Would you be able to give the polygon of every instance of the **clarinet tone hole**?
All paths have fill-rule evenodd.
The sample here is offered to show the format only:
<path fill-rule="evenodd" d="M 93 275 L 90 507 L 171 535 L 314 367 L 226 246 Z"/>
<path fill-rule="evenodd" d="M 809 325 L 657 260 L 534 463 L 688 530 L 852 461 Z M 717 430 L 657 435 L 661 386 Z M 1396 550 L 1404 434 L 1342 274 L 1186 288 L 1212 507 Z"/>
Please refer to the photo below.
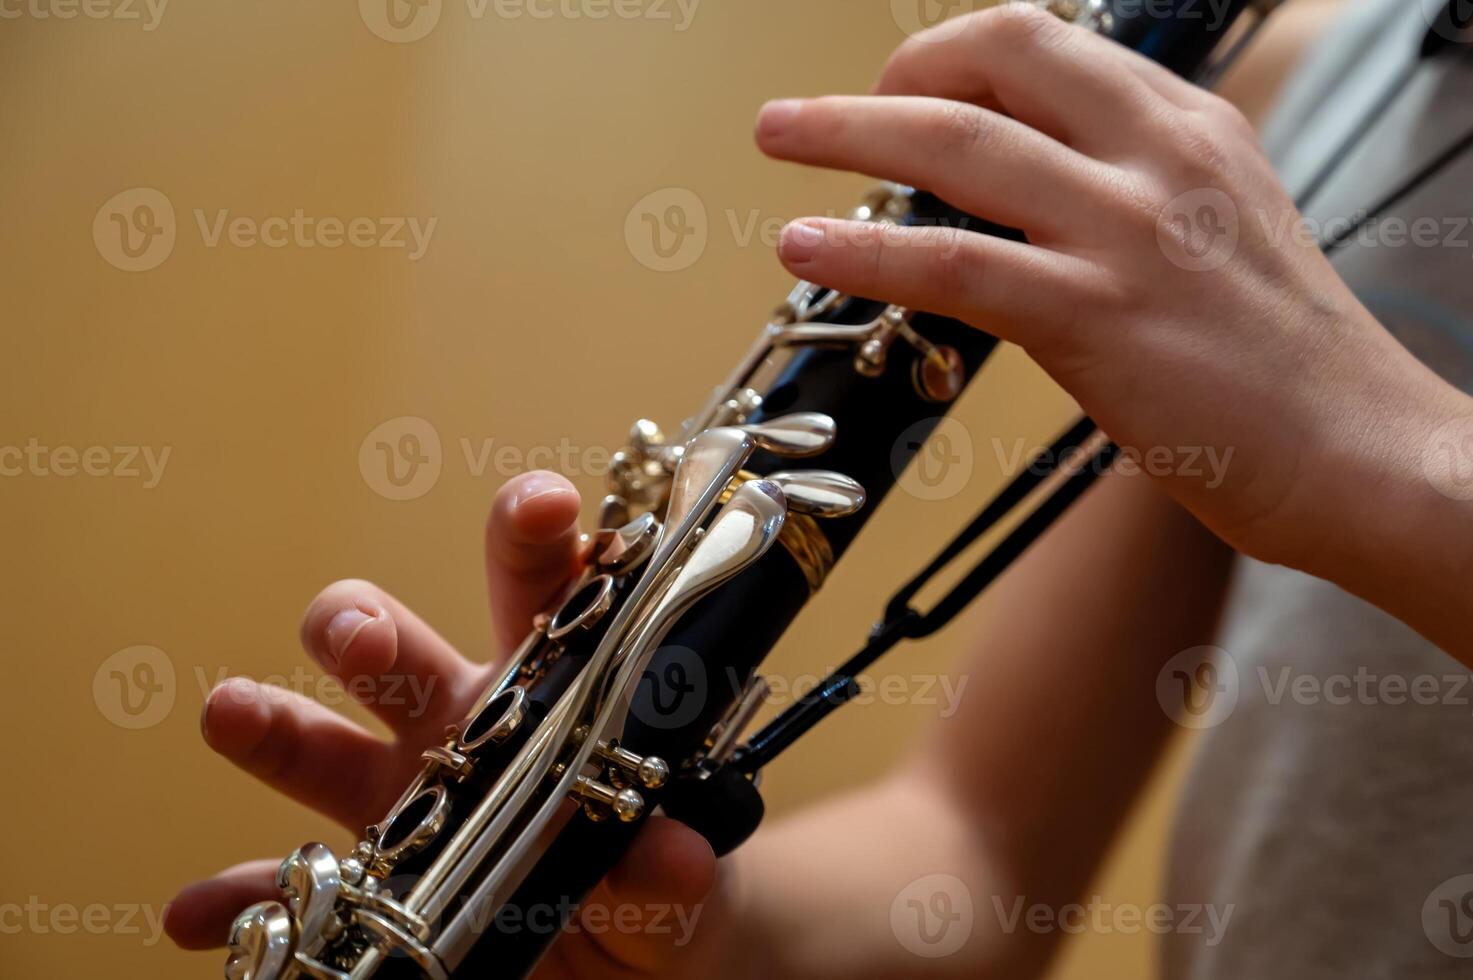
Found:
<path fill-rule="evenodd" d="M 458 738 L 460 748 L 467 750 L 474 750 L 489 742 L 496 744 L 503 742 L 519 727 L 526 713 L 526 693 L 524 688 L 515 686 L 504 689 L 488 700 L 464 726 L 464 731 Z"/>
<path fill-rule="evenodd" d="M 392 858 L 428 843 L 438 833 L 445 821 L 448 809 L 448 797 L 443 787 L 436 785 L 426 787 L 394 811 L 385 824 L 377 844 L 377 855 L 382 858 Z"/>
<path fill-rule="evenodd" d="M 590 628 L 600 620 L 612 606 L 614 585 L 612 575 L 604 574 L 595 577 L 573 594 L 554 615 L 549 625 L 548 635 L 551 639 L 560 640 L 577 630 Z"/>

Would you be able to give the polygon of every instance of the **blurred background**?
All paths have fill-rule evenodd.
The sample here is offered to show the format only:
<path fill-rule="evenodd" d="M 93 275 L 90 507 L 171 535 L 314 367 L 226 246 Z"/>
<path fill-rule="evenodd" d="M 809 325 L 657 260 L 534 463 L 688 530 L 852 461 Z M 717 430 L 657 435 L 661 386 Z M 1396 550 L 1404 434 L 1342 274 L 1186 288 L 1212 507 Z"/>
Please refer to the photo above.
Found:
<path fill-rule="evenodd" d="M 496 486 L 524 468 L 563 468 L 594 501 L 609 454 L 640 415 L 675 426 L 725 373 L 789 285 L 772 254 L 777 230 L 792 216 L 848 210 L 867 182 L 765 162 L 749 139 L 756 108 L 771 96 L 864 90 L 889 52 L 926 18 L 922 0 L 634 0 L 616 7 L 586 0 L 364 0 L 360 3 L 171 4 L 163 0 L 25 0 L 0 21 L 0 300 L 4 324 L 0 587 L 11 662 L 0 769 L 11 799 L 0 838 L 0 905 L 69 912 L 17 929 L 18 913 L 0 922 L 0 974 L 132 978 L 217 976 L 221 955 L 179 953 L 157 932 L 163 904 L 185 881 L 331 833 L 326 821 L 274 796 L 206 751 L 196 729 L 204 694 L 225 675 L 244 674 L 331 697 L 296 645 L 297 620 L 310 597 L 338 577 L 368 577 L 407 601 L 472 658 L 491 650 L 480 559 L 482 520 Z M 958 410 L 972 441 L 963 487 L 939 500 L 897 492 L 770 663 L 793 684 L 823 673 L 858 645 L 900 572 L 918 567 L 999 481 L 1000 460 L 1053 434 L 1072 406 L 1016 351 L 1004 350 Z M 766 797 L 779 815 L 879 773 L 946 704 L 855 705 L 824 725 L 767 774 Z M 1094 891 L 1113 903 L 1155 901 L 1162 833 L 1185 752 L 1177 746 Z M 1144 934 L 1076 937 L 1056 969 L 1059 980 L 1149 977 L 1153 942 Z M 999 614 L 983 602 L 972 618 L 877 671 L 948 673 L 980 617 Z M 415 436 L 425 465 L 396 483 L 375 446 Z"/>

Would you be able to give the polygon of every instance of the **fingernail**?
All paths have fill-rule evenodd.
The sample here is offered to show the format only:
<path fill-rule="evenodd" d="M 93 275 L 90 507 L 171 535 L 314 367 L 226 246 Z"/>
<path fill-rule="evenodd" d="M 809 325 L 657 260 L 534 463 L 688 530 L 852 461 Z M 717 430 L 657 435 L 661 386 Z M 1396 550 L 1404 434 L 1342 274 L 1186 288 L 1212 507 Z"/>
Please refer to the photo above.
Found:
<path fill-rule="evenodd" d="M 513 504 L 523 504 L 540 497 L 548 497 L 553 494 L 568 494 L 569 486 L 551 473 L 533 473 L 525 478 L 517 486 L 517 491 L 513 498 Z"/>
<path fill-rule="evenodd" d="M 780 255 L 787 261 L 795 263 L 807 262 L 815 256 L 823 242 L 823 231 L 814 224 L 799 221 L 788 224 L 782 234 L 780 244 Z"/>
<path fill-rule="evenodd" d="M 778 136 L 788 129 L 802 107 L 802 101 L 797 99 L 782 99 L 766 103 L 760 112 L 758 126 L 760 133 L 765 136 Z"/>
<path fill-rule="evenodd" d="M 376 619 L 376 615 L 371 615 L 356 607 L 351 607 L 337 613 L 329 622 L 325 630 L 328 657 L 334 666 L 341 662 L 346 652 L 360 632 L 370 623 Z"/>
<path fill-rule="evenodd" d="M 572 492 L 567 484 L 551 474 L 539 475 L 530 476 L 519 485 L 514 495 L 512 503 L 514 508 L 540 498 L 561 494 L 567 494 Z"/>

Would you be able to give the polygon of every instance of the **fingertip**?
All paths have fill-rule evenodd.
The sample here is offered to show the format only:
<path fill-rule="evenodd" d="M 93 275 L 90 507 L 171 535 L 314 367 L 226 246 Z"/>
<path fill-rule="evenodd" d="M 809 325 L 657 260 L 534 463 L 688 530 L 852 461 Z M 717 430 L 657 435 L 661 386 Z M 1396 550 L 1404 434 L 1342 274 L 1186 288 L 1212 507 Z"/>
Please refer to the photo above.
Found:
<path fill-rule="evenodd" d="M 765 103 L 759 111 L 755 127 L 755 133 L 759 145 L 765 146 L 780 139 L 791 130 L 802 108 L 803 100 L 787 98 L 774 100 Z"/>
<path fill-rule="evenodd" d="M 819 254 L 824 242 L 825 232 L 824 225 L 817 219 L 808 218 L 790 222 L 782 231 L 779 242 L 779 255 L 784 264 L 790 267 L 807 265 Z"/>
<path fill-rule="evenodd" d="M 264 737 L 270 725 L 270 707 L 261 696 L 260 685 L 245 677 L 232 677 L 217 685 L 206 698 L 200 717 L 201 732 L 207 745 L 218 753 L 232 759 L 244 758 Z"/>
<path fill-rule="evenodd" d="M 340 679 L 378 676 L 390 670 L 396 661 L 398 652 L 398 635 L 396 622 L 380 605 L 360 602 L 338 612 L 329 622 L 325 630 L 324 666 Z"/>
<path fill-rule="evenodd" d="M 326 670 L 340 676 L 343 663 L 351 655 L 365 673 L 377 666 L 391 664 L 396 651 L 396 628 L 387 608 L 383 591 L 371 582 L 359 579 L 344 579 L 327 586 L 310 603 L 303 617 L 299 632 L 302 647 L 317 664 Z"/>
<path fill-rule="evenodd" d="M 566 477 L 550 471 L 534 471 L 514 477 L 498 493 L 492 513 L 492 527 L 513 544 L 537 545 L 553 542 L 571 530 L 577 521 L 581 499 L 576 489 Z"/>
<path fill-rule="evenodd" d="M 197 899 L 209 882 L 197 882 L 183 888 L 166 906 L 163 921 L 164 932 L 175 945 L 186 950 L 202 950 L 219 945 L 223 937 L 214 935 L 206 916 L 201 914 L 201 904 Z"/>
<path fill-rule="evenodd" d="M 272 858 L 235 865 L 212 878 L 194 882 L 186 886 L 165 906 L 162 923 L 165 934 L 180 948 L 188 950 L 205 950 L 225 945 L 231 925 L 237 915 L 252 903 L 271 897 L 274 893 L 275 870 L 280 863 Z"/>

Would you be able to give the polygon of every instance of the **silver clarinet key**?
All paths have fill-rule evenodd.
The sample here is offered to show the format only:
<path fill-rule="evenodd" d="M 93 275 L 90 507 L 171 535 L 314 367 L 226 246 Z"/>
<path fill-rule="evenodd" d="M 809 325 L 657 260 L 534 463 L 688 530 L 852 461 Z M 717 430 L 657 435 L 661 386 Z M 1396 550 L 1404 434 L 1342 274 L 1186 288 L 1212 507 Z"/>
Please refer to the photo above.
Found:
<path fill-rule="evenodd" d="M 858 482 L 842 474 L 833 471 L 814 470 L 810 471 L 783 471 L 768 475 L 766 479 L 778 485 L 785 496 L 789 510 L 817 517 L 830 518 L 849 516 L 862 508 L 866 500 L 865 490 Z"/>
<path fill-rule="evenodd" d="M 293 960 L 292 915 L 281 902 L 265 901 L 248 907 L 234 920 L 228 943 L 228 957 L 224 972 L 226 980 L 276 980 Z"/>
<path fill-rule="evenodd" d="M 303 846 L 286 858 L 278 871 L 277 884 L 297 925 L 298 944 L 308 951 L 322 933 L 332 916 L 341 881 L 338 859 L 326 845 L 314 842 Z"/>
<path fill-rule="evenodd" d="M 739 428 L 750 434 L 760 448 L 775 455 L 787 457 L 805 457 L 822 453 L 832 445 L 836 432 L 836 424 L 830 416 L 816 412 L 799 412 Z"/>

